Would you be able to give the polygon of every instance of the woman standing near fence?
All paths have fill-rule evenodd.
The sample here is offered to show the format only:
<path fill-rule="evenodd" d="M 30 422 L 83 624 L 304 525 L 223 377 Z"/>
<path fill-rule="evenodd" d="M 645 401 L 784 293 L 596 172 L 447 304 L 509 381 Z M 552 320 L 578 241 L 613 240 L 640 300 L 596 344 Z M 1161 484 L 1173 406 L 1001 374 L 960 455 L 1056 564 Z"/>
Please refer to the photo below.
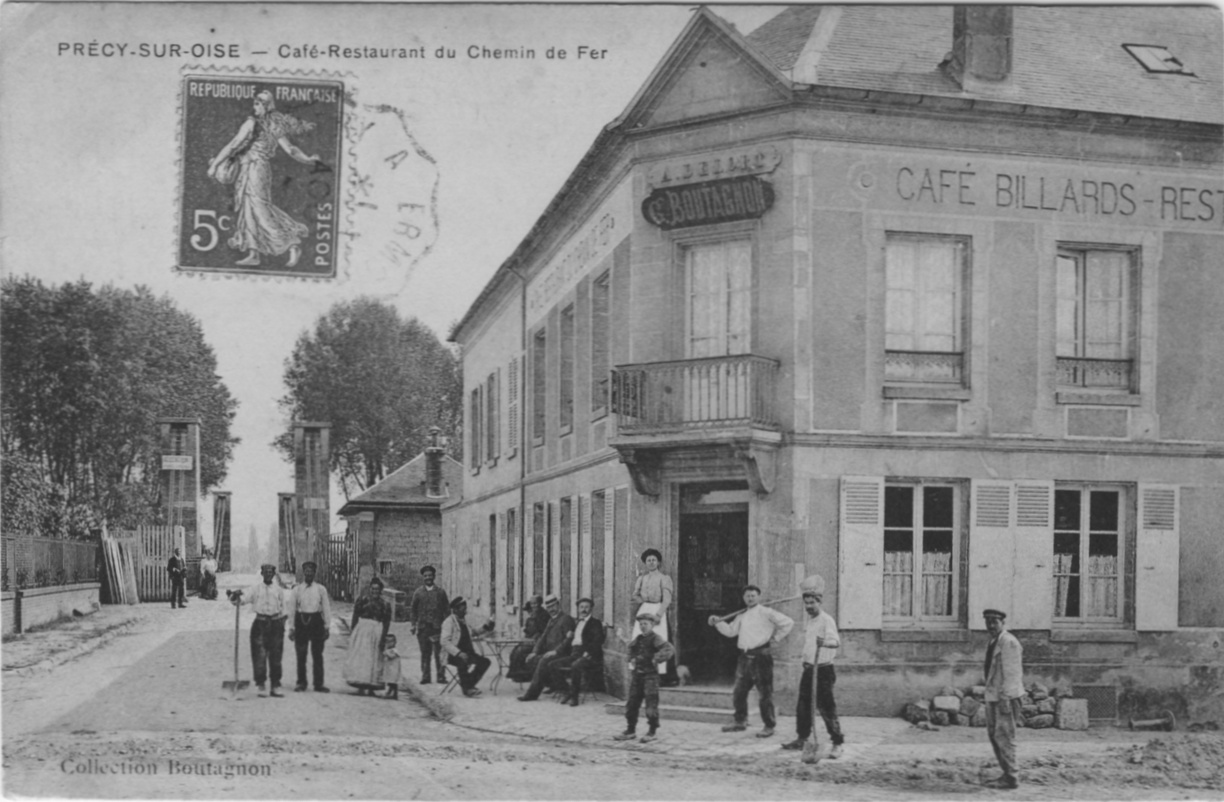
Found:
<path fill-rule="evenodd" d="M 351 633 L 342 675 L 347 684 L 357 689 L 357 695 L 373 696 L 375 691 L 383 687 L 379 662 L 385 643 L 391 620 L 391 608 L 382 598 L 384 585 L 377 576 L 370 581 L 365 594 L 355 602 L 351 623 Z"/>

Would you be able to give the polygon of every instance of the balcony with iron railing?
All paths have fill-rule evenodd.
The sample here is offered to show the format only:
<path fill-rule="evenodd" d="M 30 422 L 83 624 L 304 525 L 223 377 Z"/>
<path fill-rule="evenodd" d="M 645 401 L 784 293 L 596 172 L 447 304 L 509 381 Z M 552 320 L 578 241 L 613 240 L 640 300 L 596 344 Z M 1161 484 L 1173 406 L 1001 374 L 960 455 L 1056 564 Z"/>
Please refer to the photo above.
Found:
<path fill-rule="evenodd" d="M 776 401 L 778 361 L 761 356 L 745 354 L 617 366 L 612 372 L 612 408 L 619 416 L 618 432 L 621 436 L 673 432 L 694 432 L 743 428 L 776 430 L 780 429 Z"/>
<path fill-rule="evenodd" d="M 1061 387 L 1124 391 L 1131 390 L 1133 385 L 1133 361 L 1129 359 L 1102 359 L 1058 356 L 1057 361 L 1057 383 Z"/>

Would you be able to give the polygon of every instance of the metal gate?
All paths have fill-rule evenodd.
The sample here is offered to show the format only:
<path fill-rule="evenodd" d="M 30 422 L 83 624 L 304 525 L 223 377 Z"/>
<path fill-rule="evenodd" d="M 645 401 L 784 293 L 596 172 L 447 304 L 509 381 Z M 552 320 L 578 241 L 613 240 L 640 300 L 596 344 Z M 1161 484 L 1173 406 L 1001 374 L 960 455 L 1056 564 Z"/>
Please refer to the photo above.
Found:
<path fill-rule="evenodd" d="M 336 600 L 351 601 L 355 599 L 357 578 L 356 539 L 352 532 L 347 532 L 341 536 L 332 535 L 326 542 L 326 549 L 320 550 L 320 572 L 331 598 Z"/>

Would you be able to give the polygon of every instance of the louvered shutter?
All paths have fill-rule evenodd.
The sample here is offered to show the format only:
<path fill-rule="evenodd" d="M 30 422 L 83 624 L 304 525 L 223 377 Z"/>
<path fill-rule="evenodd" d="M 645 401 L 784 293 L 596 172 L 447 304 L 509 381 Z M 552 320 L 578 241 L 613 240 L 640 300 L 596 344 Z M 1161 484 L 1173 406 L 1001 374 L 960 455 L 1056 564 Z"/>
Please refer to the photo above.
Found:
<path fill-rule="evenodd" d="M 549 537 L 548 559 L 546 569 L 549 580 L 549 591 L 560 595 L 562 591 L 561 584 L 561 570 L 560 547 L 561 539 L 559 507 L 559 502 L 553 501 L 548 504 L 549 523 L 548 527 Z"/>
<path fill-rule="evenodd" d="M 969 545 L 969 629 L 984 630 L 985 624 L 981 610 L 988 608 L 1000 609 L 1011 615 L 1013 607 L 1012 581 L 1014 560 L 1013 521 L 1013 487 L 1011 482 L 987 480 L 972 480 L 970 513 L 971 521 Z"/>
<path fill-rule="evenodd" d="M 592 592 L 592 523 L 591 519 L 592 509 L 592 499 L 591 494 L 587 493 L 580 497 L 579 513 L 580 517 L 579 562 L 579 596 L 590 596 Z"/>
<path fill-rule="evenodd" d="M 837 618 L 841 629 L 879 629 L 882 623 L 883 563 L 883 478 L 844 476 L 841 481 L 840 495 L 839 568 Z"/>
<path fill-rule="evenodd" d="M 614 570 L 615 540 L 614 523 L 615 493 L 614 488 L 607 488 L 604 492 L 603 500 L 604 518 L 603 538 L 604 548 L 604 622 L 609 622 L 613 621 L 614 611 L 613 605 L 614 595 Z"/>
<path fill-rule="evenodd" d="M 570 499 L 570 531 L 564 535 L 569 538 L 570 548 L 570 564 L 569 569 L 570 587 L 567 589 L 573 614 L 577 614 L 577 600 L 580 596 L 579 592 L 581 575 L 580 570 L 580 530 L 581 504 L 580 497 L 576 496 Z"/>
<path fill-rule="evenodd" d="M 1142 631 L 1159 631 L 1178 629 L 1179 573 L 1179 488 L 1175 486 L 1140 484 L 1138 489 L 1139 499 L 1139 524 L 1137 531 L 1135 585 L 1135 607 L 1136 629 Z"/>
<path fill-rule="evenodd" d="M 507 459 L 511 458 L 517 453 L 519 437 L 519 357 L 512 357 L 508 363 L 506 388 L 507 394 Z"/>
<path fill-rule="evenodd" d="M 1020 629 L 1049 629 L 1052 624 L 1054 609 L 1053 550 L 1053 505 L 1054 487 L 1052 481 L 1021 480 L 1015 483 L 1015 499 L 1014 572 L 1012 590 L 1012 610 L 1008 611 L 1008 627 Z M 980 610 L 970 610 L 971 615 L 980 616 Z"/>
<path fill-rule="evenodd" d="M 507 574 L 508 560 L 507 513 L 501 513 L 496 515 L 496 551 L 494 559 L 494 578 L 495 586 L 492 598 L 496 600 L 499 611 L 505 610 L 509 603 Z"/>
<path fill-rule="evenodd" d="M 529 504 L 522 507 L 521 524 L 523 535 L 521 551 L 522 559 L 522 575 L 520 597 L 523 601 L 528 601 L 540 586 L 535 570 L 535 517 L 533 507 Z"/>

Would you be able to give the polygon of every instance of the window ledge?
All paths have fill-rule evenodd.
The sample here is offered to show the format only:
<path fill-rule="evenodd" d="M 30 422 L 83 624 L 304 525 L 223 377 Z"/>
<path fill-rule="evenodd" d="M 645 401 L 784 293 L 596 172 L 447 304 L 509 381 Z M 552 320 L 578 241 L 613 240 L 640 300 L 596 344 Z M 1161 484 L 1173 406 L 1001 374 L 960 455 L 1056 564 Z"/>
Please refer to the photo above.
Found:
<path fill-rule="evenodd" d="M 608 410 L 606 406 L 604 407 L 600 407 L 592 411 L 591 417 L 591 421 L 595 422 L 604 418 L 608 415 Z"/>
<path fill-rule="evenodd" d="M 1078 404 L 1104 406 L 1122 406 L 1139 407 L 1142 402 L 1142 396 L 1135 394 L 1058 390 L 1056 394 L 1056 403 L 1061 404 Z"/>
<path fill-rule="evenodd" d="M 485 466 L 491 468 L 497 465 L 498 457 L 493 457 L 485 462 Z"/>
<path fill-rule="evenodd" d="M 881 642 L 968 642 L 970 638 L 968 630 L 962 629 L 912 629 L 899 630 L 881 629 L 880 634 Z"/>
<path fill-rule="evenodd" d="M 883 394 L 884 398 L 911 399 L 926 399 L 966 401 L 971 399 L 971 391 L 967 388 L 961 386 L 905 385 L 891 384 L 883 386 Z"/>
<path fill-rule="evenodd" d="M 1137 633 L 1132 630 L 1067 629 L 1052 629 L 1050 633 L 1050 641 L 1055 642 L 1088 642 L 1111 643 L 1136 643 L 1138 639 Z"/>
<path fill-rule="evenodd" d="M 573 424 L 566 424 L 561 426 L 559 432 L 559 436 L 562 437 L 572 434 L 573 430 Z"/>

